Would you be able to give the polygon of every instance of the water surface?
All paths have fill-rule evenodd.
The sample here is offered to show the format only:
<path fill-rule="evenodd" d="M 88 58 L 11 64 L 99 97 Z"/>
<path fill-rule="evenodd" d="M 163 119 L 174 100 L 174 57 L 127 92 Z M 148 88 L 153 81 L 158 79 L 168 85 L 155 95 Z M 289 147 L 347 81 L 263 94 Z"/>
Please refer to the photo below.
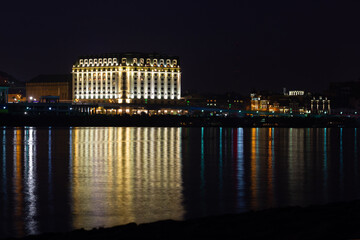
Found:
<path fill-rule="evenodd" d="M 0 202 L 0 237 L 18 236 L 55 231 L 66 231 L 79 228 L 108 227 L 131 222 L 142 223 L 172 218 L 178 220 L 217 214 L 232 213 L 289 205 L 304 205 L 356 199 L 360 197 L 360 189 L 358 141 L 357 129 L 349 128 L 329 128 L 325 129 L 297 128 L 148 128 L 107 127 L 44 128 L 25 127 L 25 128 L 0 128 L 0 157 L 1 161 L 0 180 L 1 189 Z"/>

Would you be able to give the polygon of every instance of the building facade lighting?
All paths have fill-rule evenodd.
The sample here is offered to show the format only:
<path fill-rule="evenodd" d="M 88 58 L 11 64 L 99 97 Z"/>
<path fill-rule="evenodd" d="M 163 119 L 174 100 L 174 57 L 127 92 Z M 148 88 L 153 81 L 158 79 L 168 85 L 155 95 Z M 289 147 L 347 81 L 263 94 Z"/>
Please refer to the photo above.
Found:
<path fill-rule="evenodd" d="M 169 56 L 154 54 L 128 53 L 123 54 L 108 54 L 93 56 L 80 57 L 73 66 L 72 75 L 73 84 L 72 89 L 74 100 L 80 99 L 84 101 L 93 100 L 112 100 L 119 103 L 129 103 L 137 99 L 181 99 L 181 71 L 178 57 Z"/>

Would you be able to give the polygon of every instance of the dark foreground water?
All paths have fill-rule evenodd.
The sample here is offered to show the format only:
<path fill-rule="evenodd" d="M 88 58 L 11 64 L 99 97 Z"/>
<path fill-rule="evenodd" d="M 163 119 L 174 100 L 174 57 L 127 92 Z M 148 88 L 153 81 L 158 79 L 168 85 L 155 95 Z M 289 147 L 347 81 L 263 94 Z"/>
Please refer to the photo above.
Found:
<path fill-rule="evenodd" d="M 79 228 L 108 227 L 132 222 L 141 223 L 171 218 L 178 220 L 217 214 L 234 213 L 273 207 L 293 205 L 305 205 L 355 199 L 359 198 L 360 192 L 359 158 L 357 129 L 331 129 L 291 128 L 287 129 L 267 128 L 127 128 L 123 127 L 65 128 L 26 128 L 0 128 L 0 141 L 0 237 L 18 236 L 55 231 L 66 231 Z"/>

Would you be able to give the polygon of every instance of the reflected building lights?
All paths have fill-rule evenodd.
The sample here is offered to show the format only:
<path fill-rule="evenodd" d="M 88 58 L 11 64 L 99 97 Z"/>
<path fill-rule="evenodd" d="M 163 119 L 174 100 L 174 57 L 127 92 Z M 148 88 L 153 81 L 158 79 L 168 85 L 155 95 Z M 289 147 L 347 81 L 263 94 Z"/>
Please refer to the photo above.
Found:
<path fill-rule="evenodd" d="M 22 142 L 22 136 L 21 129 L 15 127 L 13 132 L 14 134 L 14 156 L 13 180 L 14 192 L 15 192 L 14 197 L 14 214 L 16 227 L 16 231 L 17 231 L 19 236 L 25 235 L 24 234 L 24 229 L 23 222 L 18 220 L 22 219 L 23 215 L 23 197 L 22 174 L 22 163 L 21 165 L 22 152 L 21 148 Z"/>
<path fill-rule="evenodd" d="M 2 188 L 1 192 L 2 198 L 1 215 L 2 219 L 6 219 L 8 212 L 8 194 L 7 177 L 7 173 L 6 154 L 6 129 L 3 129 L 3 133 L 2 150 Z M 4 223 L 2 230 L 4 232 L 5 232 L 9 229 L 7 221 L 3 221 Z"/>
<path fill-rule="evenodd" d="M 323 141 L 323 149 L 324 153 L 323 166 L 323 176 L 324 188 L 323 186 L 324 192 L 324 196 L 327 201 L 327 194 L 326 194 L 328 179 L 328 172 L 327 174 L 328 168 L 328 161 L 327 148 L 328 144 L 327 139 L 328 137 L 327 128 L 324 128 Z"/>
<path fill-rule="evenodd" d="M 268 179 L 267 177 L 268 187 L 268 192 L 269 206 L 273 206 L 273 164 L 273 150 L 274 146 L 273 137 L 273 130 L 274 129 L 270 128 L 268 130 L 268 156 L 267 169 L 267 173 Z"/>
<path fill-rule="evenodd" d="M 222 127 L 220 127 L 219 132 L 219 182 L 220 196 L 222 193 L 223 177 L 223 155 L 222 138 Z"/>
<path fill-rule="evenodd" d="M 201 174 L 200 172 L 201 180 L 201 184 L 200 188 L 203 195 L 204 194 L 205 182 L 205 169 L 204 148 L 204 127 L 202 127 L 201 130 L 201 167 Z"/>
<path fill-rule="evenodd" d="M 2 145 L 3 149 L 2 164 L 2 184 L 3 182 L 2 192 L 4 205 L 4 209 L 7 209 L 6 205 L 7 201 L 7 175 L 6 170 L 7 166 L 6 161 L 6 131 L 4 128 L 3 133 L 3 138 Z"/>
<path fill-rule="evenodd" d="M 237 160 L 237 175 L 236 173 L 237 181 L 237 208 L 241 210 L 245 209 L 245 180 L 244 159 L 244 137 L 243 128 L 238 128 L 237 131 L 238 135 L 237 140 Z"/>
<path fill-rule="evenodd" d="M 74 218 L 73 224 L 75 228 L 87 228 L 95 226 L 110 226 L 134 222 L 138 223 L 155 221 L 165 218 L 182 219 L 184 212 L 182 204 L 182 184 L 180 148 L 181 140 L 179 128 L 75 128 L 73 147 L 74 155 L 72 175 L 73 190 L 72 194 Z"/>
<path fill-rule="evenodd" d="M 302 129 L 296 128 L 289 128 L 289 143 L 288 150 L 289 182 L 289 197 L 292 204 L 296 204 L 302 198 L 304 198 L 303 190 L 304 180 L 305 165 L 304 146 L 304 141 L 301 139 L 304 139 L 304 133 Z"/>
<path fill-rule="evenodd" d="M 24 158 L 25 174 L 25 184 L 24 188 L 25 192 L 25 219 L 26 219 L 25 223 L 27 234 L 38 234 L 38 223 L 36 218 L 38 213 L 37 206 L 37 184 L 36 173 L 37 167 L 36 160 L 37 162 L 36 153 L 36 130 L 32 127 L 28 127 L 30 128 L 25 129 L 24 150 L 24 154 L 25 160 Z"/>
<path fill-rule="evenodd" d="M 251 207 L 252 209 L 256 209 L 257 207 L 257 171 L 256 167 L 257 155 L 257 130 L 256 128 L 252 128 L 251 131 L 251 159 L 250 170 L 251 182 L 250 186 L 251 196 Z"/>
<path fill-rule="evenodd" d="M 53 212 L 53 207 L 52 200 L 53 202 L 52 183 L 52 138 L 51 136 L 52 132 L 51 127 L 49 127 L 48 134 L 48 197 L 50 212 Z"/>

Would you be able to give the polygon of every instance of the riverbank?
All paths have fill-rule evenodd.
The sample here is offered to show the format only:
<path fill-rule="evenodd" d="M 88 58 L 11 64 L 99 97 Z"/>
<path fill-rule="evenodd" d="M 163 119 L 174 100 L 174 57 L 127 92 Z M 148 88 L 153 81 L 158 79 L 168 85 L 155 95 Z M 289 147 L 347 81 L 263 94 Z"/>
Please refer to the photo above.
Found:
<path fill-rule="evenodd" d="M 138 225 L 134 223 L 110 228 L 101 228 L 89 230 L 77 230 L 67 233 L 49 233 L 36 236 L 30 236 L 23 238 L 27 240 L 34 239 L 96 239 L 132 239 L 136 238 L 149 239 L 261 239 L 355 239 L 360 238 L 360 200 L 350 202 L 334 203 L 323 205 L 317 205 L 306 207 L 291 207 L 271 209 L 253 212 L 248 212 L 239 214 L 215 216 L 183 221 L 178 221 L 168 220 Z"/>
<path fill-rule="evenodd" d="M 0 117 L 0 126 L 9 126 L 13 127 L 22 126 L 54 126 L 65 127 L 74 126 L 123 126 L 146 127 L 360 127 L 360 122 L 357 118 L 332 116 L 320 117 L 234 117 L 223 117 L 183 116 L 170 115 L 144 116 L 137 115 L 133 116 L 123 115 L 125 116 L 113 115 L 94 115 L 74 116 L 62 115 L 58 116 L 54 115 L 14 115 L 2 114 Z"/>

